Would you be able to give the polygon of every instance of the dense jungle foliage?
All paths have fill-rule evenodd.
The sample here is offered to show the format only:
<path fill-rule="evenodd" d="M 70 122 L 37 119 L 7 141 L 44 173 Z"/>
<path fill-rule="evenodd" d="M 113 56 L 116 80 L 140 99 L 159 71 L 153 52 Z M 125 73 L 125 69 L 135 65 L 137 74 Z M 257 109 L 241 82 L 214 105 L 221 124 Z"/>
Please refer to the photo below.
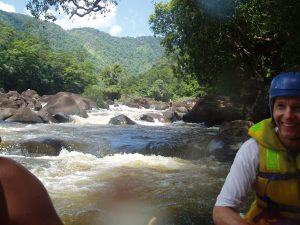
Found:
<path fill-rule="evenodd" d="M 214 0 L 172 0 L 167 3 L 155 3 L 155 10 L 150 19 L 150 24 L 154 34 L 163 38 L 162 43 L 167 53 L 176 55 L 178 64 L 177 71 L 184 76 L 188 73 L 193 75 L 201 85 L 206 87 L 212 93 L 234 96 L 238 100 L 249 105 L 262 103 L 257 100 L 267 95 L 267 88 L 272 77 L 282 71 L 289 70 L 295 66 L 299 65 L 300 59 L 300 21 L 298 17 L 300 9 L 300 1 L 294 0 L 289 1 L 279 0 L 274 1 L 264 0 L 234 0 L 230 1 Z"/>

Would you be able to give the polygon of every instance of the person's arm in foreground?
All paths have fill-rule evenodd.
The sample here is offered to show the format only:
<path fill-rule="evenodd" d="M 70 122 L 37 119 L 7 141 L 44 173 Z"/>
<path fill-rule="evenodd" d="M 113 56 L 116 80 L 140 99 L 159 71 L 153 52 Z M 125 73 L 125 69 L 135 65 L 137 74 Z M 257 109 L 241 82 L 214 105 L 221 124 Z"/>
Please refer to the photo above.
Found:
<path fill-rule="evenodd" d="M 251 192 L 252 186 L 256 178 L 257 169 L 258 163 L 258 148 L 256 142 L 252 139 L 244 143 L 241 147 L 237 153 L 234 161 L 232 165 L 229 173 L 226 178 L 225 182 L 220 193 L 217 198 L 215 206 L 213 210 L 213 220 L 216 225 L 246 225 L 247 223 L 240 215 L 239 210 L 245 203 L 247 199 L 248 194 Z"/>
<path fill-rule="evenodd" d="M 229 207 L 215 206 L 213 210 L 213 220 L 215 224 L 216 225 L 248 225 L 248 223 L 241 217 L 239 213 L 236 212 L 236 211 Z"/>
<path fill-rule="evenodd" d="M 37 177 L 36 177 L 27 169 L 18 163 L 8 158 L 0 157 L 0 224 L 7 225 L 63 225 L 63 224 L 56 212 L 51 200 L 46 189 Z"/>

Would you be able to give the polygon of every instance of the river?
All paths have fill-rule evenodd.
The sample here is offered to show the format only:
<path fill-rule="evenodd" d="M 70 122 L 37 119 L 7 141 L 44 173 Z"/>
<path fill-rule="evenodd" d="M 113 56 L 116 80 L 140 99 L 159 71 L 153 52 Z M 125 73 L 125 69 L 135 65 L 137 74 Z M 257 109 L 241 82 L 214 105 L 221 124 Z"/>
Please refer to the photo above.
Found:
<path fill-rule="evenodd" d="M 217 133 L 217 128 L 208 128 L 200 124 L 196 124 L 180 122 L 170 123 L 152 122 L 143 122 L 138 119 L 143 113 L 151 112 L 160 113 L 164 112 L 147 109 L 134 109 L 123 106 L 115 107 L 111 106 L 110 109 L 96 109 L 91 111 L 86 119 L 74 116 L 74 122 L 61 124 L 39 124 L 1 123 L 0 132 L 3 143 L 7 142 L 16 143 L 26 140 L 45 137 L 62 140 L 69 143 L 70 148 L 63 148 L 57 156 L 31 155 L 16 147 L 1 151 L 1 155 L 12 158 L 22 164 L 40 179 L 47 189 L 58 213 L 65 225 L 147 225 L 150 220 L 154 221 L 153 225 L 190 225 L 194 224 L 205 225 L 212 224 L 211 213 L 214 202 L 229 169 L 229 165 L 220 163 L 208 156 L 206 147 L 209 141 Z M 123 113 L 136 122 L 136 125 L 108 125 L 109 118 Z"/>

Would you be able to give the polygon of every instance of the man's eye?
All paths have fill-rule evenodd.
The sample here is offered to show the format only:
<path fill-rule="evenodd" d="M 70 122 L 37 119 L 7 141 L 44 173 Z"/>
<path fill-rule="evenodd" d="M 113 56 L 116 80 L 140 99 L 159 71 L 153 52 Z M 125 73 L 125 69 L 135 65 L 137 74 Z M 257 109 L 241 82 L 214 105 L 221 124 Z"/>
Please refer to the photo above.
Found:
<path fill-rule="evenodd" d="M 284 109 L 285 106 L 284 105 L 278 104 L 277 106 L 276 104 L 274 108 L 280 110 L 280 109 Z"/>

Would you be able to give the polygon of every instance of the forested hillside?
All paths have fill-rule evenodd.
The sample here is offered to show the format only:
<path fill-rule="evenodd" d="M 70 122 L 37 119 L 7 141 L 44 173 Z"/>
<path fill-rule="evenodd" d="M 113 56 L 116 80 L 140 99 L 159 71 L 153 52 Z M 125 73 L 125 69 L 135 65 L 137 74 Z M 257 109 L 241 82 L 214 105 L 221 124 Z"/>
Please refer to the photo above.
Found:
<path fill-rule="evenodd" d="M 74 29 L 66 31 L 59 26 L 49 22 L 40 22 L 31 17 L 21 14 L 4 12 L 0 10 L 0 21 L 12 26 L 18 31 L 24 31 L 40 36 L 48 41 L 50 47 L 54 50 L 62 50 L 65 52 L 77 53 L 79 52 L 94 63 L 97 69 L 101 70 L 105 67 L 117 64 L 121 65 L 129 76 L 135 76 L 145 72 L 151 68 L 163 55 L 163 49 L 160 45 L 160 39 L 152 37 L 140 37 L 136 38 L 126 37 L 122 38 L 109 36 L 110 35 L 91 28 L 86 28 Z"/>
<path fill-rule="evenodd" d="M 56 93 L 60 91 L 66 91 L 81 94 L 96 101 L 100 107 L 107 100 L 119 99 L 123 95 L 130 95 L 154 98 L 153 99 L 167 101 L 171 98 L 175 100 L 184 97 L 189 97 L 198 93 L 199 87 L 194 79 L 178 76 L 174 73 L 175 57 L 165 56 L 159 39 L 153 37 L 123 38 L 113 37 L 103 32 L 89 28 L 74 29 L 67 31 L 52 23 L 39 21 L 28 16 L 0 11 L 0 87 L 6 91 L 15 90 L 20 93 L 28 89 L 36 90 L 40 95 Z"/>
<path fill-rule="evenodd" d="M 139 37 L 135 38 L 129 37 L 113 37 L 106 33 L 90 28 L 82 28 L 78 29 L 73 29 L 68 32 L 69 36 L 77 40 L 84 45 L 84 49 L 85 49 L 94 57 L 93 61 L 96 61 L 99 65 L 103 66 L 108 65 L 119 64 L 123 66 L 126 72 L 130 75 L 138 75 L 148 70 L 160 59 L 163 54 L 163 49 L 159 43 L 159 39 L 152 37 Z"/>

